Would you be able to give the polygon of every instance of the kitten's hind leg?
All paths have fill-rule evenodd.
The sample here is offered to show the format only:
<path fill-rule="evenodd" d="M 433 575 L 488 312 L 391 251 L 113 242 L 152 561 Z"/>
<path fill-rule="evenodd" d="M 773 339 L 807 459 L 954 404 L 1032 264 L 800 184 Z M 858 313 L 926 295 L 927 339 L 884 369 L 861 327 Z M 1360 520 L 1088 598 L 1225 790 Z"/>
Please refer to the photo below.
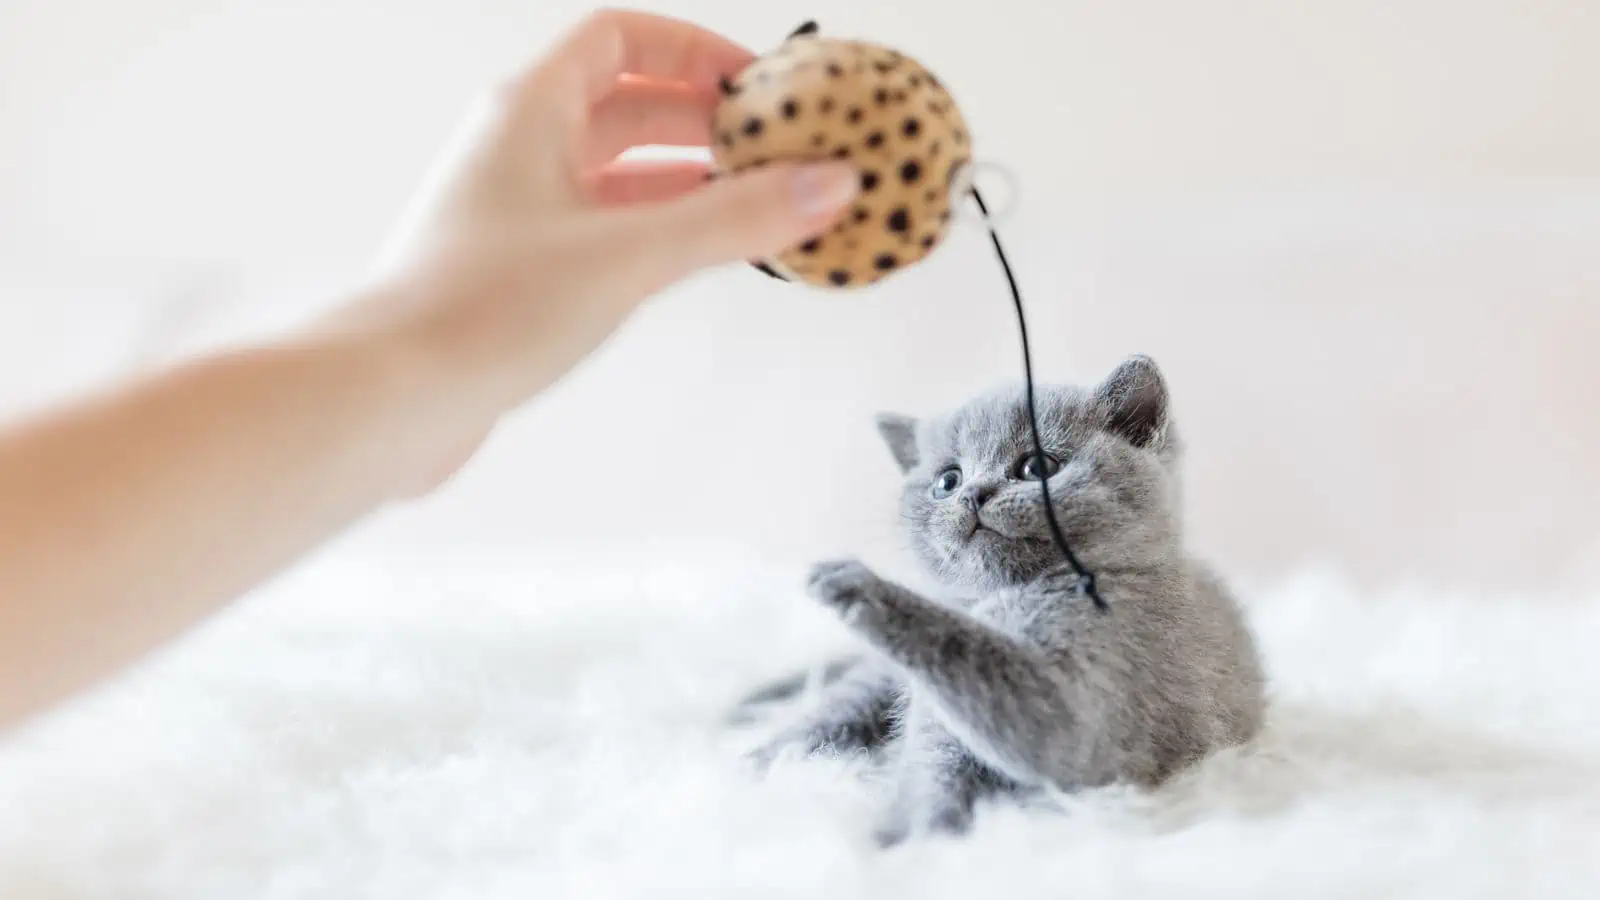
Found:
<path fill-rule="evenodd" d="M 829 661 L 821 666 L 799 671 L 764 685 L 741 698 L 734 706 L 728 717 L 729 724 L 746 725 L 753 723 L 772 707 L 795 699 L 812 687 L 826 690 L 863 662 L 862 657 L 855 655 Z"/>
<path fill-rule="evenodd" d="M 901 695 L 901 682 L 889 667 L 876 660 L 867 660 L 845 671 L 824 691 L 817 707 L 803 714 L 798 721 L 784 728 L 773 738 L 750 754 L 750 758 L 763 768 L 791 749 L 807 755 L 825 749 L 838 753 L 873 751 L 887 742 L 895 730 Z"/>

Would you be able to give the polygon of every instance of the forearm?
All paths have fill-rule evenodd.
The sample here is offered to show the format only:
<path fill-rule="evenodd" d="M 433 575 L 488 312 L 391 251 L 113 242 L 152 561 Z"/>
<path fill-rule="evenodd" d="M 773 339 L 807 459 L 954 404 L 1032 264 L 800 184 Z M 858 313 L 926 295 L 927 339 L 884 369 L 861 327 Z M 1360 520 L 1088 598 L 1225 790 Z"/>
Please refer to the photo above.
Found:
<path fill-rule="evenodd" d="M 389 499 L 437 454 L 442 435 L 423 425 L 431 411 L 425 388 L 396 348 L 360 336 L 322 336 L 211 357 L 0 433 L 0 728 L 118 668 L 206 616 Z"/>

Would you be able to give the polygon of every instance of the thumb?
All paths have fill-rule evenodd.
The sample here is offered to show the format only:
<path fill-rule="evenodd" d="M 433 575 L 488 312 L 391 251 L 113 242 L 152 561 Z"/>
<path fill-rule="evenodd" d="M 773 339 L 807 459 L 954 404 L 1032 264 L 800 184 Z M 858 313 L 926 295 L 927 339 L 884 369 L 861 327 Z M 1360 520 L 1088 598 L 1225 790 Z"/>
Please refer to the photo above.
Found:
<path fill-rule="evenodd" d="M 683 266 L 692 269 L 774 255 L 826 229 L 837 220 L 858 190 L 859 175 L 852 165 L 836 162 L 775 164 L 716 179 L 697 190 L 642 210 L 642 223 L 658 240 L 664 242 Z"/>

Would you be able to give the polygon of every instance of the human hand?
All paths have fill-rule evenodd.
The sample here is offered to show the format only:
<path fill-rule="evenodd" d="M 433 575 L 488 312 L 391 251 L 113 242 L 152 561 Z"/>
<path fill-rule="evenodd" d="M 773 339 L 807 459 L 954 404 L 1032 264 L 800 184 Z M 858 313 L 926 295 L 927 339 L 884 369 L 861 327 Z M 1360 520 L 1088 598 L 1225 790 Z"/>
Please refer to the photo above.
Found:
<path fill-rule="evenodd" d="M 450 380 L 453 412 L 474 411 L 480 419 L 448 471 L 470 454 L 497 417 L 555 381 L 596 347 L 649 295 L 704 267 L 773 254 L 829 226 L 856 191 L 856 175 L 847 164 L 776 165 L 709 182 L 706 163 L 618 161 L 620 152 L 639 145 L 708 146 L 719 81 L 748 65 L 753 55 L 721 37 L 680 21 L 635 12 L 607 11 L 591 15 L 543 56 L 485 100 L 399 230 L 381 265 L 382 285 L 355 308 L 359 321 L 397 329 L 424 350 L 440 377 Z"/>

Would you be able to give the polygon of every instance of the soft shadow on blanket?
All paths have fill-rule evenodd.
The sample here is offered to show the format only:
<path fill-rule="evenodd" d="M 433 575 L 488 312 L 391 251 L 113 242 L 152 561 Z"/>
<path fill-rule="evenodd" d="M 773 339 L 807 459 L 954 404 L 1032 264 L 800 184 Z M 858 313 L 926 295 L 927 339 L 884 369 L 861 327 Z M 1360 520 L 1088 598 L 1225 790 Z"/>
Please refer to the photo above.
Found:
<path fill-rule="evenodd" d="M 1513 802 L 1522 804 L 1555 798 L 1573 799 L 1574 785 L 1600 784 L 1600 765 L 1589 759 L 1478 732 L 1401 707 L 1355 712 L 1299 704 L 1275 705 L 1264 733 L 1248 746 L 1224 752 L 1142 799 L 1161 830 L 1178 829 L 1210 815 L 1267 816 L 1282 813 L 1308 796 L 1321 793 L 1383 790 L 1407 785 L 1471 799 L 1480 803 Z"/>

